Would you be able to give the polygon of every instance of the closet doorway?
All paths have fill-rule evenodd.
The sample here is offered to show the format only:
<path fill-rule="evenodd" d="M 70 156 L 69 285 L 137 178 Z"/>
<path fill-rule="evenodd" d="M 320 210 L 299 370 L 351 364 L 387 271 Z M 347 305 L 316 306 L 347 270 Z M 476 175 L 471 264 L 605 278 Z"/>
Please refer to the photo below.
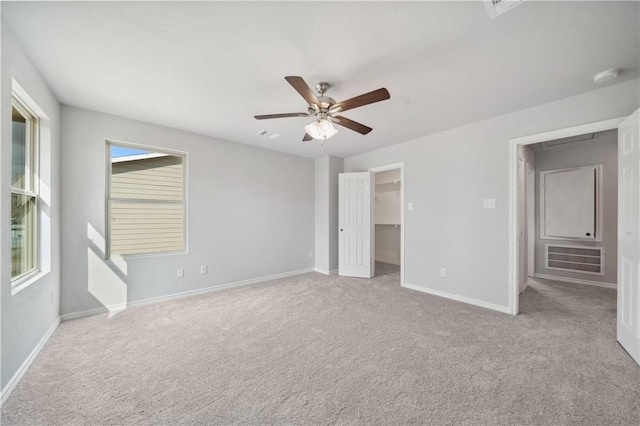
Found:
<path fill-rule="evenodd" d="M 375 199 L 373 216 L 375 225 L 374 229 L 376 276 L 388 275 L 390 277 L 398 277 L 398 285 L 404 283 L 404 163 L 397 163 L 368 169 L 375 174 L 375 187 L 373 191 Z"/>

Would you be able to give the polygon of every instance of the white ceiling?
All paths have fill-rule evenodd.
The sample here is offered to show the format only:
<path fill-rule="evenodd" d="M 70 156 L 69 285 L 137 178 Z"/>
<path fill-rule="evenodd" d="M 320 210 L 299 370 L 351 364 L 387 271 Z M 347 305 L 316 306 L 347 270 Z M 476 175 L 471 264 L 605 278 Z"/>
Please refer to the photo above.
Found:
<path fill-rule="evenodd" d="M 2 16 L 62 103 L 308 157 L 330 154 L 343 157 L 410 140 L 424 135 L 595 89 L 592 75 L 607 68 L 622 68 L 621 76 L 611 84 L 638 77 L 640 41 L 638 2 L 528 2 L 491 21 L 482 2 L 463 2 L 2 2 Z M 322 147 L 318 141 L 301 143 L 306 117 L 257 121 L 253 115 L 305 111 L 307 103 L 283 80 L 285 75 L 300 75 L 312 86 L 323 80 L 334 85 L 327 94 L 339 101 L 382 87 L 388 88 L 392 99 L 343 113 L 347 117 L 374 128 L 366 137 L 343 128 Z M 255 135 L 262 128 L 283 135 L 275 141 Z"/>

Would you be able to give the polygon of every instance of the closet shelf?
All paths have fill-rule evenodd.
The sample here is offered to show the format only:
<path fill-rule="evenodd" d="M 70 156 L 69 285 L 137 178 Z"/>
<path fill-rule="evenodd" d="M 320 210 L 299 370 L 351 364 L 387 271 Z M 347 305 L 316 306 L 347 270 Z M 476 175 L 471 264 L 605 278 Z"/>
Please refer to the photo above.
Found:
<path fill-rule="evenodd" d="M 383 193 L 394 192 L 398 192 L 398 195 L 399 194 L 401 187 L 401 181 L 397 180 L 398 181 L 391 181 L 379 182 L 375 184 L 376 186 L 376 192 Z"/>
<path fill-rule="evenodd" d="M 393 226 L 397 227 L 401 226 L 400 224 L 396 223 L 377 223 L 374 225 L 389 226 Z"/>

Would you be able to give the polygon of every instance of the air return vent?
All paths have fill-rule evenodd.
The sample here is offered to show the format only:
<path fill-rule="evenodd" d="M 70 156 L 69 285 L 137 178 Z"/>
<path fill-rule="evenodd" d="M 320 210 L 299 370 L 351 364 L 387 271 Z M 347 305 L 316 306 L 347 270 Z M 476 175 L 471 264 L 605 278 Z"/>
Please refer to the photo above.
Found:
<path fill-rule="evenodd" d="M 598 275 L 604 275 L 604 248 L 599 247 L 568 246 L 564 245 L 546 244 L 546 267 L 547 269 Z"/>
<path fill-rule="evenodd" d="M 271 139 L 275 139 L 281 136 L 282 135 L 272 132 L 270 132 L 266 130 L 262 130 L 256 134 L 259 136 L 262 136 Z"/>
<path fill-rule="evenodd" d="M 517 6 L 521 4 L 525 0 L 484 0 L 485 5 L 488 13 L 491 19 L 493 19 L 503 14 Z"/>

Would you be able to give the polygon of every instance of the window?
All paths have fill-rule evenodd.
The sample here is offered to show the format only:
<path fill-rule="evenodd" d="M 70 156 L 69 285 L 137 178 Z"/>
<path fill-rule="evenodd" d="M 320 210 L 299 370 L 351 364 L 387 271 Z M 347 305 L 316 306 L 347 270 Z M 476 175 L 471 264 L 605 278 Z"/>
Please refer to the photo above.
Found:
<path fill-rule="evenodd" d="M 36 116 L 32 113 L 14 96 L 12 103 L 11 152 L 11 274 L 13 287 L 38 270 L 38 262 L 37 213 L 39 208 L 37 163 L 38 123 Z"/>
<path fill-rule="evenodd" d="M 127 145 L 108 142 L 108 181 L 107 190 L 108 212 L 107 216 L 108 248 L 107 256 L 177 252 L 185 251 L 185 170 L 186 154 L 165 151 L 134 145 Z"/>

